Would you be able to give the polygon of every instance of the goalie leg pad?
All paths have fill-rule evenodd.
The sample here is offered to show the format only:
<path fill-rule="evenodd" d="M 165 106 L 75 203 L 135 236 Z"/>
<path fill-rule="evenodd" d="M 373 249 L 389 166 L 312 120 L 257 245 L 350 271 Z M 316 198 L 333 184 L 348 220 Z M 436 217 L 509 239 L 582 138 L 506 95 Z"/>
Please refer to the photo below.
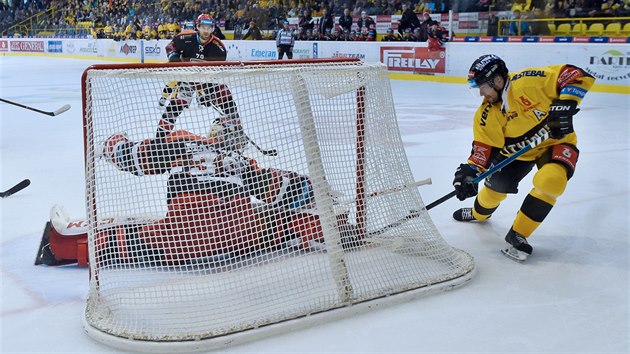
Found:
<path fill-rule="evenodd" d="M 143 228 L 140 232 L 140 237 L 146 245 L 148 250 L 160 250 L 162 259 L 166 264 L 173 265 L 186 264 L 219 256 L 225 258 L 249 254 L 258 250 L 265 230 L 261 216 L 254 211 L 249 197 L 241 194 L 227 195 L 220 195 L 200 190 L 179 193 L 170 199 L 166 218 L 158 224 Z"/>
<path fill-rule="evenodd" d="M 50 220 L 46 225 L 36 260 L 35 264 L 59 265 L 76 263 L 80 266 L 88 266 L 87 231 L 83 220 L 70 220 L 67 213 L 63 207 L 56 205 L 51 208 Z"/>
<path fill-rule="evenodd" d="M 229 87 L 223 84 L 203 84 L 198 89 L 198 99 L 200 104 L 209 107 L 216 107 L 225 115 L 233 115 L 237 114 L 237 107 Z"/>

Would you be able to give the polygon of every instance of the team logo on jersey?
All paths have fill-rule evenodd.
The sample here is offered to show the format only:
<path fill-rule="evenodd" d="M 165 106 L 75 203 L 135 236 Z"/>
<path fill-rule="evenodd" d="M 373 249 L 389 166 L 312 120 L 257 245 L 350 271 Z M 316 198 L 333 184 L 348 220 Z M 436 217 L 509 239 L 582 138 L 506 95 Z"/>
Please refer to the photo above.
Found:
<path fill-rule="evenodd" d="M 481 143 L 477 141 L 474 141 L 471 155 L 469 160 L 476 165 L 486 167 L 488 166 L 492 150 L 491 146 Z"/>

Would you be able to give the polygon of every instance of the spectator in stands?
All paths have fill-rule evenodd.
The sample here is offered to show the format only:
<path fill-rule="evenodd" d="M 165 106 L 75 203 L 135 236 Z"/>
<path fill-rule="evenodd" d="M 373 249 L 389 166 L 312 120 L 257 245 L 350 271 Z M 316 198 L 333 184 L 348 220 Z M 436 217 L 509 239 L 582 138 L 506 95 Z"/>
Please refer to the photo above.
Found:
<path fill-rule="evenodd" d="M 545 18 L 551 18 L 555 17 L 555 1 L 553 0 L 546 0 L 545 3 L 544 10 Z"/>
<path fill-rule="evenodd" d="M 376 41 L 377 33 L 375 27 L 372 27 L 368 29 L 366 34 L 365 37 L 365 41 Z"/>
<path fill-rule="evenodd" d="M 397 33 L 395 34 L 392 28 L 388 28 L 386 34 L 382 37 L 381 41 L 393 42 L 400 41 L 401 41 L 401 38 Z"/>
<path fill-rule="evenodd" d="M 406 28 L 402 37 L 402 41 L 409 42 L 416 42 L 417 40 L 417 38 L 415 37 L 411 28 Z"/>
<path fill-rule="evenodd" d="M 498 34 L 498 24 L 499 26 L 498 18 L 495 14 L 491 12 L 489 15 L 487 32 L 487 36 L 497 36 Z"/>
<path fill-rule="evenodd" d="M 390 15 L 393 13 L 388 13 L 389 7 L 388 1 L 386 0 L 381 0 L 377 6 L 376 7 L 375 14 L 378 15 Z"/>
<path fill-rule="evenodd" d="M 324 7 L 320 10 L 322 11 L 321 16 L 318 23 L 318 31 L 320 35 L 323 35 L 327 33 L 329 34 L 332 30 L 334 26 L 334 21 L 332 16 L 328 12 L 328 8 Z"/>
<path fill-rule="evenodd" d="M 251 37 L 252 40 L 262 40 L 262 34 L 260 28 L 259 28 L 254 20 L 249 21 L 249 26 L 246 33 L 243 38 L 243 40 L 247 39 Z"/>
<path fill-rule="evenodd" d="M 300 31 L 300 33 L 304 34 L 311 33 L 314 27 L 314 21 L 311 15 L 311 14 L 310 10 L 306 9 L 298 19 L 298 27 Z"/>
<path fill-rule="evenodd" d="M 366 11 L 362 11 L 361 13 L 361 17 L 357 22 L 358 29 L 364 32 L 371 28 L 375 28 L 376 26 L 375 21 L 369 16 L 368 15 Z"/>
<path fill-rule="evenodd" d="M 300 11 L 297 4 L 295 0 L 291 0 L 289 7 L 289 9 L 287 12 L 287 17 L 291 18 L 298 17 L 300 13 Z"/>
<path fill-rule="evenodd" d="M 339 22 L 338 22 L 341 29 L 350 32 L 352 28 L 353 19 L 349 8 L 345 8 L 344 11 L 343 15 L 339 17 Z"/>
<path fill-rule="evenodd" d="M 548 26 L 548 21 L 531 21 L 529 25 L 530 29 L 530 34 L 537 36 L 546 36 L 550 35 L 550 30 Z M 533 11 L 533 17 L 537 20 L 545 18 L 545 14 L 543 9 L 536 7 Z"/>
<path fill-rule="evenodd" d="M 605 0 L 602 4 L 601 6 L 602 16 L 606 17 L 617 16 L 618 16 L 620 11 L 623 7 L 623 2 L 619 0 Z"/>
<path fill-rule="evenodd" d="M 513 13 L 513 21 L 510 22 L 509 33 L 511 35 L 522 36 L 529 35 L 530 33 L 529 25 L 527 21 L 524 21 L 525 17 L 521 17 L 521 11 L 515 10 Z"/>
<path fill-rule="evenodd" d="M 416 14 L 409 7 L 405 2 L 402 6 L 402 16 L 400 20 L 399 19 L 398 32 L 402 35 L 407 28 L 412 30 L 417 27 L 420 27 L 420 22 Z"/>
<path fill-rule="evenodd" d="M 354 8 L 352 12 L 353 17 L 355 17 L 360 16 L 360 15 L 363 10 L 363 2 L 361 1 L 357 1 Z"/>
<path fill-rule="evenodd" d="M 422 30 L 421 27 L 418 27 L 413 29 L 413 35 L 416 40 L 416 41 L 420 42 L 422 41 L 426 41 L 426 40 L 422 34 Z"/>
<path fill-rule="evenodd" d="M 342 41 L 351 41 L 353 40 L 352 31 L 343 29 L 338 31 L 339 32 L 337 38 L 337 40 Z"/>
<path fill-rule="evenodd" d="M 430 28 L 435 25 L 439 25 L 439 22 L 432 19 L 430 15 L 430 13 L 425 11 L 423 14 L 423 21 L 420 26 L 421 30 L 420 32 L 420 36 L 417 41 L 425 42 L 428 40 L 429 36 L 428 37 L 429 28 Z"/>
<path fill-rule="evenodd" d="M 221 40 L 225 40 L 226 38 L 224 34 L 222 32 L 218 25 L 219 24 L 215 22 L 214 30 L 213 31 L 213 35 Z M 216 19 L 215 20 L 216 22 Z"/>
<path fill-rule="evenodd" d="M 519 11 L 523 13 L 531 10 L 531 4 L 532 0 L 515 0 L 511 8 L 511 11 Z"/>

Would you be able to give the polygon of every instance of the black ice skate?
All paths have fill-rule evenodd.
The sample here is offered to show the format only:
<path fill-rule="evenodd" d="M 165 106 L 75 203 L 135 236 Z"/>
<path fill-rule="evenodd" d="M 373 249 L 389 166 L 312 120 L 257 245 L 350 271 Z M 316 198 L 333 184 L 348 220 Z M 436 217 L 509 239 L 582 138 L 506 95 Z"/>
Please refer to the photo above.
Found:
<path fill-rule="evenodd" d="M 453 214 L 453 218 L 458 221 L 465 222 L 473 221 L 476 220 L 473 215 L 473 213 L 472 208 L 463 208 L 456 210 Z"/>
<path fill-rule="evenodd" d="M 528 256 L 532 254 L 533 250 L 532 246 L 528 244 L 527 239 L 523 236 L 511 229 L 506 236 L 505 239 L 508 245 L 500 251 L 510 258 L 516 261 L 521 262 L 526 260 Z"/>

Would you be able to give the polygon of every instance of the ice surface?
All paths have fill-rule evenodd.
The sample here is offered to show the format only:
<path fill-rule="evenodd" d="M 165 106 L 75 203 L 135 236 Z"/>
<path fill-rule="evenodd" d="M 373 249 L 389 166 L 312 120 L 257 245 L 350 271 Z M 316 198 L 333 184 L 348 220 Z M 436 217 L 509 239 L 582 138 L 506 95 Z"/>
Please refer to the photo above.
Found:
<path fill-rule="evenodd" d="M 588 93 L 574 123 L 579 138 L 580 158 L 574 178 L 548 218 L 530 239 L 535 253 L 522 265 L 500 254 L 504 236 L 531 185 L 531 175 L 522 182 L 519 195 L 509 196 L 487 224 L 460 224 L 450 218 L 453 210 L 473 203 L 451 200 L 429 211 L 442 235 L 452 245 L 474 255 L 479 273 L 470 284 L 458 289 L 352 317 L 226 349 L 225 352 L 277 352 L 482 353 L 629 353 L 629 330 L 629 146 L 630 95 Z M 87 268 L 32 266 L 37 246 L 52 204 L 62 204 L 73 218 L 85 215 L 80 75 L 94 61 L 29 57 L 0 57 L 0 97 L 50 111 L 69 103 L 73 109 L 54 118 L 5 104 L 0 104 L 0 190 L 5 190 L 27 177 L 33 182 L 27 189 L 0 201 L 1 229 L 0 247 L 1 275 L 0 352 L 5 353 L 89 353 L 116 351 L 90 340 L 81 327 L 88 282 Z M 472 134 L 470 124 L 477 103 L 465 86 L 413 81 L 392 81 L 399 124 L 408 157 L 417 180 L 432 177 L 433 185 L 419 187 L 426 204 L 449 192 L 454 170 L 469 154 Z"/>

